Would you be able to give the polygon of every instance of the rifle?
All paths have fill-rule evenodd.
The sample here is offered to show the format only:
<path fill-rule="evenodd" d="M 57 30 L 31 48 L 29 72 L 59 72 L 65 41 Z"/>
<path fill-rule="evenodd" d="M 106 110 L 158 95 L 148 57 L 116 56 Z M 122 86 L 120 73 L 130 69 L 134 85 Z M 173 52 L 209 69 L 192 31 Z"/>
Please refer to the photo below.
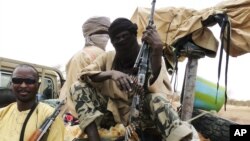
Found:
<path fill-rule="evenodd" d="M 150 73 L 150 67 L 149 63 L 150 64 L 149 60 L 150 48 L 148 44 L 149 43 L 143 42 L 138 55 L 136 59 L 136 61 L 134 65 L 135 70 L 136 69 L 138 68 L 138 76 L 137 74 L 138 80 L 138 84 L 142 86 L 144 86 L 146 80 L 148 75 L 146 74 Z M 155 6 L 156 0 L 153 0 L 152 2 L 152 6 L 150 15 L 149 19 L 148 26 L 152 26 L 154 23 L 153 19 L 155 8 Z"/>
<path fill-rule="evenodd" d="M 147 89 L 147 84 L 145 83 L 151 70 L 149 55 L 150 55 L 150 48 L 148 44 L 149 43 L 143 42 L 142 47 L 141 47 L 137 57 L 134 65 L 134 69 L 138 69 L 137 77 L 137 81 L 136 81 L 139 86 L 135 89 L 138 89 L 135 91 L 139 92 L 134 94 L 131 107 L 131 112 L 129 120 L 130 124 L 132 122 L 132 118 L 137 118 L 138 116 L 140 104 L 140 102 L 144 97 L 144 96 L 142 93 L 139 97 L 139 93 L 141 93 L 141 88 L 144 88 L 144 93 Z M 155 6 L 156 0 L 153 0 L 152 3 L 151 13 L 149 19 L 148 25 L 151 26 L 154 24 L 153 18 L 155 9 Z"/>
<path fill-rule="evenodd" d="M 133 96 L 132 103 L 130 111 L 129 124 L 126 128 L 125 133 L 125 141 L 129 141 L 131 137 L 132 138 L 137 141 L 139 140 L 139 139 L 135 131 L 136 129 L 136 127 L 140 126 L 139 121 L 140 123 L 140 115 L 142 108 L 142 104 L 144 103 L 140 102 L 144 99 L 144 93 L 146 92 L 147 88 L 147 82 L 146 84 L 150 72 L 151 70 L 149 55 L 150 55 L 150 48 L 148 44 L 149 43 L 143 42 L 137 57 L 134 65 L 134 69 L 138 69 L 137 77 L 137 81 L 138 86 L 134 85 L 134 89 L 135 93 Z M 153 19 L 155 8 L 155 6 L 156 0 L 153 0 L 152 3 L 151 13 L 149 19 L 148 26 L 152 26 L 154 23 Z"/>
<path fill-rule="evenodd" d="M 64 103 L 63 99 L 62 101 L 60 101 L 58 105 L 56 107 L 53 113 L 47 118 L 46 119 L 40 127 L 40 128 L 35 131 L 29 139 L 28 141 L 40 141 L 40 140 L 44 135 L 52 124 L 53 122 L 60 112 L 60 109 L 61 107 Z"/>

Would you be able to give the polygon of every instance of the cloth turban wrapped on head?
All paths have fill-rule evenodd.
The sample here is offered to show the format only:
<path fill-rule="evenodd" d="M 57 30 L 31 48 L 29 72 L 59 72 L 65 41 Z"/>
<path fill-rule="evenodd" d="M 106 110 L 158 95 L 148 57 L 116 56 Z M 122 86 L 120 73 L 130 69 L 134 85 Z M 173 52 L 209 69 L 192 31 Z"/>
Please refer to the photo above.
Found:
<path fill-rule="evenodd" d="M 133 34 L 137 35 L 137 29 L 138 29 L 137 25 L 133 23 L 129 20 L 125 18 L 118 18 L 112 22 L 108 30 L 110 38 L 112 39 L 114 37 L 119 33 L 123 31 L 128 31 L 132 33 Z"/>
<path fill-rule="evenodd" d="M 82 26 L 82 29 L 84 37 L 86 37 L 92 35 L 92 34 L 97 32 L 100 31 L 106 31 L 108 34 L 108 29 L 110 25 L 111 21 L 110 23 L 110 18 L 102 16 L 95 16 L 97 17 L 92 17 L 87 20 Z"/>
<path fill-rule="evenodd" d="M 85 36 L 85 46 L 95 46 L 100 47 L 100 48 L 105 50 L 105 48 L 109 39 L 108 33 L 108 29 L 111 23 L 109 18 L 108 17 L 98 16 L 99 17 L 95 16 L 97 17 L 92 17 L 87 20 L 86 21 L 83 25 L 82 27 L 84 38 Z"/>

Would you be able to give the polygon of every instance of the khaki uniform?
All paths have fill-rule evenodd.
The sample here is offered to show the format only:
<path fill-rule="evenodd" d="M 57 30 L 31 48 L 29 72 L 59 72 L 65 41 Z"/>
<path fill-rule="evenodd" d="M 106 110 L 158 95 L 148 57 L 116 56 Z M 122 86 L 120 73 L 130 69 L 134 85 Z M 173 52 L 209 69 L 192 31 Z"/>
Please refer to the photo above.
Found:
<path fill-rule="evenodd" d="M 69 98 L 65 99 L 65 98 L 69 96 L 69 90 L 71 85 L 76 81 L 77 81 L 78 75 L 78 73 L 80 73 L 82 69 L 91 63 L 96 57 L 105 52 L 105 51 L 95 46 L 87 46 L 89 47 L 85 47 L 81 50 L 76 53 L 69 61 L 66 66 L 66 80 L 61 90 L 59 99 L 60 98 L 62 101 L 64 98 L 66 101 L 66 105 L 62 107 L 61 114 L 65 113 L 65 111 L 68 111 L 73 115 L 77 117 L 77 115 L 75 112 L 75 110 L 72 102 L 67 99 Z"/>
<path fill-rule="evenodd" d="M 65 112 L 69 111 L 72 115 L 76 116 L 77 115 L 75 111 L 74 107 L 71 101 L 69 101 L 67 97 L 69 97 L 69 89 L 73 82 L 77 81 L 78 75 L 82 69 L 88 65 L 98 56 L 104 52 L 107 43 L 109 39 L 108 35 L 103 34 L 99 34 L 98 38 L 95 37 L 96 33 L 101 31 L 104 32 L 108 32 L 108 28 L 110 24 L 110 20 L 108 17 L 100 16 L 95 16 L 88 19 L 83 23 L 82 28 L 83 35 L 85 39 L 85 44 L 84 48 L 76 53 L 69 61 L 66 66 L 66 81 L 62 88 L 61 92 L 60 93 L 59 99 L 63 100 L 67 101 L 66 102 L 65 106 L 62 107 L 60 114 L 62 116 Z M 100 35 L 102 35 L 101 37 L 100 39 Z"/>
<path fill-rule="evenodd" d="M 83 69 L 80 76 L 80 80 L 72 85 L 70 90 L 71 100 L 74 102 L 80 123 L 80 128 L 84 131 L 86 127 L 92 122 L 95 121 L 98 125 L 102 125 L 103 123 L 113 125 L 109 122 L 121 123 L 127 126 L 129 117 L 131 103 L 133 95 L 129 93 L 128 94 L 120 90 L 116 85 L 114 81 L 110 79 L 100 83 L 95 83 L 90 80 L 88 76 L 99 73 L 102 71 L 107 71 L 112 69 L 112 64 L 114 59 L 115 53 L 113 50 L 104 54 L 99 57 L 92 63 L 88 66 Z M 142 127 L 143 129 L 148 128 L 156 128 L 161 134 L 163 138 L 168 139 L 175 140 L 179 140 L 192 132 L 191 126 L 180 120 L 177 113 L 173 108 L 170 103 L 167 99 L 167 95 L 172 93 L 171 86 L 168 77 L 164 61 L 162 61 L 162 65 L 160 73 L 158 78 L 153 84 L 148 87 L 149 93 L 145 94 L 145 98 L 143 102 Z M 111 116 L 110 111 L 114 118 L 107 118 L 107 116 Z M 105 121 L 105 119 L 109 119 Z"/>

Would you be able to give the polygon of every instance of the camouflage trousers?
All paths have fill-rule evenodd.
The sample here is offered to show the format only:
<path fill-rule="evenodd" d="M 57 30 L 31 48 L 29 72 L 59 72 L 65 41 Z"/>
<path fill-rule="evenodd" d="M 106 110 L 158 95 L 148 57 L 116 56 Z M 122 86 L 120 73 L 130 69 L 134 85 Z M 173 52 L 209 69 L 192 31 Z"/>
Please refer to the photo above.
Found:
<path fill-rule="evenodd" d="M 150 128 L 157 129 L 156 131 L 165 139 L 170 140 L 174 140 L 179 139 L 189 134 L 192 133 L 191 127 L 186 123 L 180 120 L 177 113 L 168 100 L 159 93 L 152 93 L 154 94 L 148 93 L 150 94 L 146 94 L 145 99 L 143 105 L 143 110 L 141 118 L 141 124 L 144 129 Z M 95 121 L 98 125 L 102 127 L 107 128 L 116 124 L 112 115 L 112 113 L 107 110 L 107 102 L 109 98 L 104 96 L 98 91 L 90 85 L 86 83 L 78 82 L 71 86 L 70 93 L 71 97 L 75 105 L 75 109 L 78 114 L 78 116 L 80 123 L 80 127 L 83 131 L 91 122 Z M 182 137 L 176 137 L 181 135 Z M 175 132 L 178 131 L 178 133 Z"/>

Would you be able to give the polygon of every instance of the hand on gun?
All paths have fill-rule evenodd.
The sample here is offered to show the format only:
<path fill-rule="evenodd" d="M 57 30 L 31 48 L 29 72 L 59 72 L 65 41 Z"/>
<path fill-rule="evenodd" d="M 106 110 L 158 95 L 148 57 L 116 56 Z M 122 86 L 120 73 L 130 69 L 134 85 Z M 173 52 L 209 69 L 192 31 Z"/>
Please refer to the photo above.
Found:
<path fill-rule="evenodd" d="M 155 26 L 151 25 L 150 25 L 145 29 L 147 30 L 143 32 L 142 41 L 147 43 L 152 50 L 151 49 L 152 54 L 153 52 L 157 52 L 162 53 L 159 55 L 162 55 L 163 45 L 159 35 L 157 31 Z"/>
<path fill-rule="evenodd" d="M 159 35 L 155 27 L 151 25 L 149 25 L 146 30 L 146 31 L 143 32 L 142 40 L 144 44 L 143 43 L 142 49 L 143 47 L 142 52 L 140 56 L 141 61 L 137 61 L 141 64 L 138 64 L 139 68 L 138 75 L 138 81 L 140 85 L 144 85 L 147 80 L 147 74 L 151 73 L 153 76 L 150 80 L 150 84 L 151 84 L 155 81 L 159 74 L 161 67 L 161 59 L 163 51 L 163 45 Z"/>
<path fill-rule="evenodd" d="M 125 91 L 127 93 L 131 91 L 132 91 L 132 86 L 130 85 L 133 85 L 133 81 L 129 75 L 119 71 L 112 70 L 111 75 L 112 73 L 111 78 L 111 79 L 115 81 L 120 90 Z"/>

